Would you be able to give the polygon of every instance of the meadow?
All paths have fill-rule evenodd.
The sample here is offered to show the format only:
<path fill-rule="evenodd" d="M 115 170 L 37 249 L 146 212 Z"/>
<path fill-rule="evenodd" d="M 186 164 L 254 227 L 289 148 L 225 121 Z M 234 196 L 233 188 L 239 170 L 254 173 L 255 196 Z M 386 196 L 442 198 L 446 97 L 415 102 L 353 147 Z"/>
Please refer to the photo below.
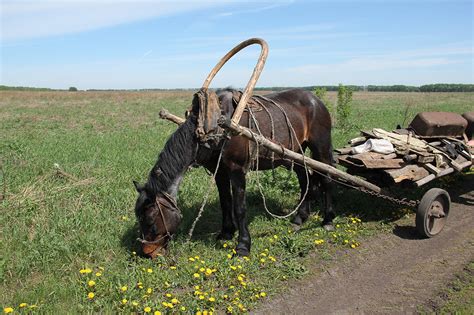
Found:
<path fill-rule="evenodd" d="M 221 218 L 216 189 L 207 173 L 201 167 L 189 170 L 180 189 L 178 203 L 185 216 L 179 232 L 170 246 L 169 255 L 152 261 L 138 256 L 138 229 L 133 210 L 136 194 L 132 180 L 144 181 L 165 142 L 177 126 L 158 118 L 159 109 L 164 108 L 182 117 L 192 98 L 192 92 L 84 92 L 0 91 L 0 305 L 4 310 L 25 313 L 129 312 L 158 314 L 191 313 L 209 314 L 214 312 L 245 313 L 273 294 L 284 290 L 285 283 L 308 273 L 307 261 L 332 259 L 334 252 L 341 249 L 356 250 L 364 245 L 364 239 L 382 233 L 391 233 L 394 221 L 414 218 L 410 211 L 341 187 L 336 190 L 336 230 L 328 233 L 322 229 L 317 204 L 309 221 L 298 231 L 286 220 L 272 219 L 263 209 L 262 199 L 256 185 L 255 173 L 251 174 L 247 197 L 253 243 L 251 256 L 247 258 L 232 257 L 235 241 L 215 241 Z M 424 93 L 354 92 L 350 130 L 335 129 L 333 133 L 334 147 L 340 147 L 348 140 L 358 135 L 358 130 L 375 127 L 393 129 L 398 124 L 407 124 L 417 112 L 442 110 L 461 113 L 472 109 L 474 93 Z M 299 193 L 296 177 L 287 171 L 279 169 L 261 174 L 269 209 L 278 214 L 288 213 L 297 204 Z M 212 191 L 203 216 L 198 223 L 192 239 L 188 243 L 187 234 L 208 189 Z M 329 100 L 335 101 L 336 93 L 328 93 Z"/>

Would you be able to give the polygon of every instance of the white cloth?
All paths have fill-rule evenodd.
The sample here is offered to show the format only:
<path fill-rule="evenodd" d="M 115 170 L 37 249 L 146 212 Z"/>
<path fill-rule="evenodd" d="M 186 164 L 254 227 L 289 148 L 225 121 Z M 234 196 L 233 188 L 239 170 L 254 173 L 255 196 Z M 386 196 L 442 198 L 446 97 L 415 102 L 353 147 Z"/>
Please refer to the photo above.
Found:
<path fill-rule="evenodd" d="M 395 152 L 394 148 L 391 142 L 387 140 L 383 139 L 370 139 L 365 142 L 365 143 L 360 145 L 353 148 L 352 149 L 352 154 L 358 154 L 371 151 L 378 153 L 385 154 L 389 154 Z"/>

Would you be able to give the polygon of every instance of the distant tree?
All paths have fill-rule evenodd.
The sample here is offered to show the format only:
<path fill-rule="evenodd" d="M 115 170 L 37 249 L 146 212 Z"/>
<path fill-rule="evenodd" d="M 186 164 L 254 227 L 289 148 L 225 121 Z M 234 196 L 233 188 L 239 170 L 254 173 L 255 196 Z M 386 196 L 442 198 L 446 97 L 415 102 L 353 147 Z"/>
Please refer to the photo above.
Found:
<path fill-rule="evenodd" d="M 69 89 L 67 90 L 74 92 L 79 90 L 75 87 L 69 87 Z"/>
<path fill-rule="evenodd" d="M 350 128 L 350 123 L 349 119 L 351 114 L 352 108 L 351 104 L 352 102 L 352 96 L 353 92 L 351 88 L 343 85 L 339 84 L 337 99 L 336 113 L 337 119 L 337 125 L 342 129 L 346 130 Z"/>

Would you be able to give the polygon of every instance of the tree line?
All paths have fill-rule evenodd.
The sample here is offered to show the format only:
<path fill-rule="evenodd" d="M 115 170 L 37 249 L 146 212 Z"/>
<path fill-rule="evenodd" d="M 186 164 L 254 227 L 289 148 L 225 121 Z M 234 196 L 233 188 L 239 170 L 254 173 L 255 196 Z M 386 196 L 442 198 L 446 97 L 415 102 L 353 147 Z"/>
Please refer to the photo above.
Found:
<path fill-rule="evenodd" d="M 386 92 L 474 92 L 474 84 L 448 84 L 440 83 L 438 84 L 431 84 L 419 86 L 399 85 L 369 85 L 365 86 L 353 85 L 347 85 L 345 86 L 353 91 L 363 91 Z M 339 87 L 338 85 L 320 85 L 318 86 L 307 86 L 302 88 L 306 90 L 313 91 L 317 89 L 324 89 L 327 91 L 338 91 Z M 284 90 L 291 87 L 259 87 L 254 90 L 270 90 L 277 91 Z"/>

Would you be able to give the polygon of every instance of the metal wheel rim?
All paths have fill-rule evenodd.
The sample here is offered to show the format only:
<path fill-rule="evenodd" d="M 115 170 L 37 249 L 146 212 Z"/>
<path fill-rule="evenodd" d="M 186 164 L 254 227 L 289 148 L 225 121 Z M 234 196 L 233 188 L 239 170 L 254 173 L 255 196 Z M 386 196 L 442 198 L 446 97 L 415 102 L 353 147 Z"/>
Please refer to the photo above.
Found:
<path fill-rule="evenodd" d="M 436 198 L 431 204 L 425 219 L 425 225 L 426 229 L 431 235 L 435 235 L 439 233 L 443 228 L 446 222 L 447 214 L 445 210 L 446 208 L 441 198 Z M 443 218 L 438 216 L 440 212 L 444 214 Z"/>

